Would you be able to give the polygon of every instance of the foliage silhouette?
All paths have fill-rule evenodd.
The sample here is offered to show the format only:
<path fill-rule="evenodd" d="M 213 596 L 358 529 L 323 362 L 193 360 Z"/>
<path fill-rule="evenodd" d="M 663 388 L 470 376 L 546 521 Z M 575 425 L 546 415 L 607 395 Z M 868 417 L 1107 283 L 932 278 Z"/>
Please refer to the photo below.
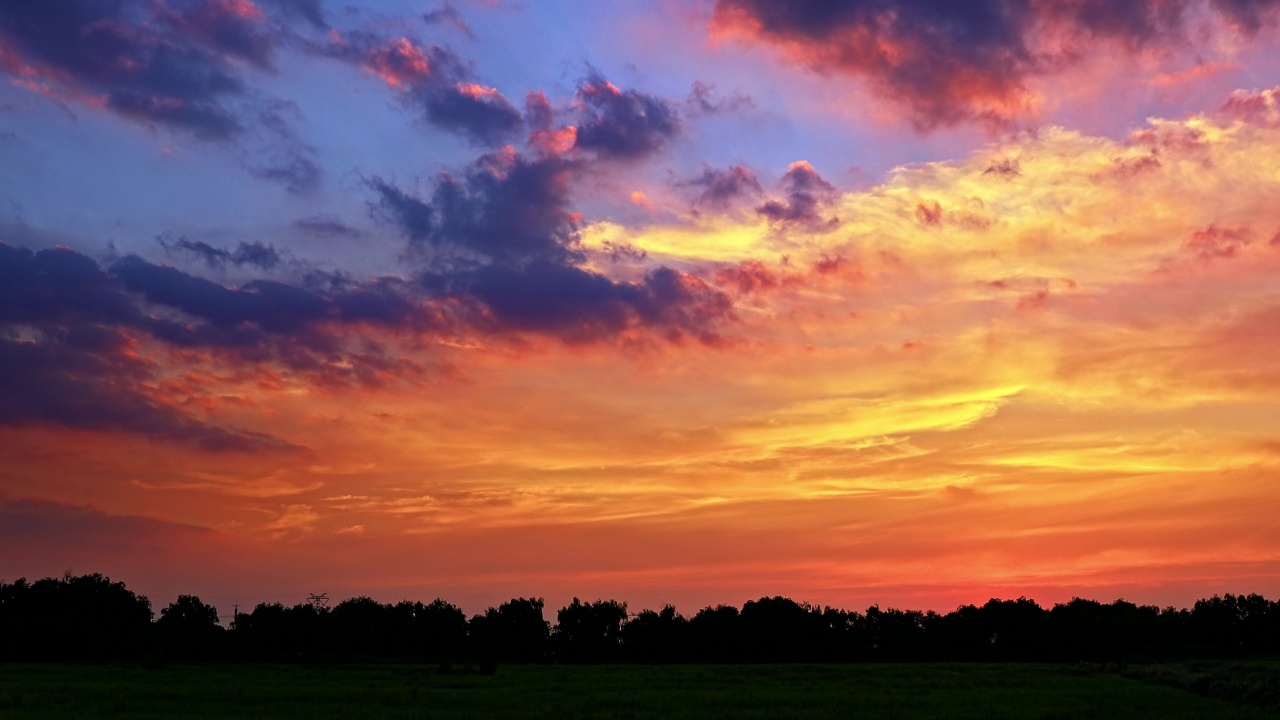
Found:
<path fill-rule="evenodd" d="M 6 659 L 93 661 L 139 658 L 148 648 L 151 634 L 152 610 L 148 599 L 136 595 L 119 582 L 113 582 L 101 574 L 73 576 L 69 573 L 60 579 L 46 578 L 29 585 L 24 578 L 10 584 L 0 584 L 0 650 Z"/>
<path fill-rule="evenodd" d="M 468 619 L 460 608 L 445 601 L 382 603 L 366 596 L 347 599 L 330 608 L 263 602 L 247 613 L 237 613 L 227 630 L 217 624 L 217 609 L 192 595 L 182 595 L 153 618 L 150 601 L 100 574 L 0 583 L 0 661 L 113 661 L 160 657 L 194 661 L 427 661 L 452 670 L 456 661 L 492 674 L 500 662 L 560 662 L 579 663 L 953 661 L 1105 662 L 1159 659 L 1244 658 L 1280 655 L 1280 603 L 1255 594 L 1212 596 L 1184 609 L 1141 606 L 1120 599 L 1107 604 L 1078 597 L 1047 609 L 1026 598 L 965 605 L 945 614 L 872 606 L 861 612 L 798 603 L 784 596 L 764 597 L 742 605 L 707 606 L 688 619 L 671 606 L 630 615 L 626 604 L 616 600 L 574 601 L 558 610 L 554 627 L 545 619 L 543 598 L 516 598 Z"/>
<path fill-rule="evenodd" d="M 542 598 L 516 598 L 495 608 L 489 607 L 483 615 L 477 615 L 472 618 L 468 628 L 473 652 L 483 659 L 495 658 L 502 661 L 531 662 L 545 659 L 551 627 L 543 615 L 544 602 Z"/>
<path fill-rule="evenodd" d="M 215 606 L 204 604 L 197 596 L 180 595 L 175 602 L 163 609 L 155 623 L 161 646 L 166 656 L 176 659 L 208 659 L 221 648 L 221 636 L 224 630 L 218 623 L 218 613 Z"/>
<path fill-rule="evenodd" d="M 627 620 L 627 607 L 625 603 L 599 600 L 584 604 L 576 596 L 570 605 L 560 609 L 557 614 L 557 626 L 553 638 L 556 658 L 566 662 L 610 662 L 621 658 L 621 631 Z"/>

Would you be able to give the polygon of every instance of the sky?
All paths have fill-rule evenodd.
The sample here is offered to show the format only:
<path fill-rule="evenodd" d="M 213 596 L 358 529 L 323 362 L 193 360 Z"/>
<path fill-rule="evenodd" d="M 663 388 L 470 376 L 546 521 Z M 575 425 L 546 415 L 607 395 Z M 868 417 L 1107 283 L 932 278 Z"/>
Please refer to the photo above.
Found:
<path fill-rule="evenodd" d="M 383 601 L 445 599 L 474 614 L 513 597 L 544 597 L 552 611 L 574 596 L 684 611 L 778 594 L 817 605 L 938 609 L 1024 595 L 1047 605 L 1080 597 L 1182 606 L 1217 593 L 1280 592 L 1280 0 L 799 0 L 450 0 L 0 0 L 0 579 L 102 572 L 163 605 L 188 592 L 220 607 L 367 595 Z"/>

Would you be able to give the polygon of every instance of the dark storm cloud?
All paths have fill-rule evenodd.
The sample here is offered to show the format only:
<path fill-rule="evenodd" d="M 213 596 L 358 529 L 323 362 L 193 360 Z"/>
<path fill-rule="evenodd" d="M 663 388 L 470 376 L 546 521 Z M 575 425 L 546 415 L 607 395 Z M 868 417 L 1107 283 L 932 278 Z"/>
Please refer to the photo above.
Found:
<path fill-rule="evenodd" d="M 878 91 L 910 107 L 916 127 L 924 130 L 974 119 L 1000 122 L 1019 115 L 1028 78 L 1049 73 L 1088 55 L 1096 43 L 1113 43 L 1133 53 L 1154 45 L 1167 46 L 1188 41 L 1188 19 L 1201 3 L 1196 0 L 1135 0 L 1127 3 L 1108 0 L 979 0 L 961 3 L 948 0 L 716 0 L 713 31 L 777 46 L 795 61 L 825 72 L 839 72 L 867 78 Z M 1277 0 L 1210 0 L 1209 8 L 1248 33 L 1255 33 L 1274 16 Z"/>
<path fill-rule="evenodd" d="M 280 147 L 267 150 L 268 157 L 246 164 L 248 170 L 257 177 L 282 184 L 289 192 L 296 194 L 305 194 L 315 190 L 319 185 L 324 172 L 316 160 L 307 153 L 296 152 L 296 148 Z"/>
<path fill-rule="evenodd" d="M 396 225 L 412 246 L 419 247 L 430 242 L 436 233 L 435 209 L 426 201 L 377 176 L 368 179 L 369 187 L 377 194 L 378 200 L 372 207 L 378 218 Z"/>
<path fill-rule="evenodd" d="M 741 199 L 761 195 L 763 190 L 754 172 L 747 168 L 735 165 L 723 170 L 708 168 L 698 177 L 688 182 L 690 186 L 703 188 L 695 203 L 695 207 L 706 207 L 718 210 L 725 210 Z"/>
<path fill-rule="evenodd" d="M 321 0 L 263 0 L 262 5 L 275 8 L 287 18 L 304 20 L 316 28 L 327 29 L 328 25 L 325 17 Z"/>
<path fill-rule="evenodd" d="M 484 333 L 521 332 L 547 333 L 574 342 L 611 339 L 633 329 L 646 329 L 675 342 L 691 337 L 705 343 L 719 340 L 714 327 L 733 318 L 730 299 L 695 278 L 667 268 L 657 268 L 639 282 L 625 282 L 579 267 L 578 217 L 569 207 L 568 181 L 574 165 L 555 154 L 532 160 L 510 151 L 482 156 L 459 176 L 441 175 L 426 198 L 409 193 L 377 177 L 369 180 L 376 197 L 375 216 L 398 226 L 424 268 L 417 282 L 431 297 L 451 299 L 459 307 L 472 309 L 464 320 Z"/>
<path fill-rule="evenodd" d="M 578 223 L 568 207 L 568 163 L 556 157 L 529 160 L 515 153 L 484 154 L 459 177 L 447 173 L 437 176 L 429 198 L 419 198 L 375 176 L 368 183 L 378 196 L 377 214 L 397 225 L 416 251 L 432 251 L 436 257 L 491 264 L 516 264 L 537 260 L 563 262 L 571 256 Z"/>
<path fill-rule="evenodd" d="M 442 313 L 415 300 L 415 291 L 402 281 L 386 278 L 364 283 L 334 280 L 323 293 L 263 279 L 232 288 L 133 256 L 121 258 L 104 271 L 94 260 L 65 248 L 35 252 L 0 244 L 0 415 L 0 424 L 47 423 L 82 429 L 130 432 L 216 449 L 264 450 L 288 447 L 286 442 L 257 433 L 214 426 L 155 396 L 155 361 L 134 350 L 142 340 L 177 350 L 198 351 L 239 364 L 287 370 L 319 386 L 378 385 L 423 372 L 419 366 L 390 354 L 370 339 L 351 340 L 346 327 L 364 325 L 427 333 L 449 322 Z M 182 248 L 204 257 L 252 265 L 268 262 L 273 250 L 267 245 L 245 243 L 230 251 L 199 243 L 187 243 Z"/>
<path fill-rule="evenodd" d="M 257 450 L 286 448 L 288 443 L 257 433 L 217 427 L 203 422 L 149 396 L 140 386 L 151 379 L 154 368 L 132 351 L 131 332 L 150 322 L 127 293 L 91 259 L 66 249 L 33 252 L 0 244 L 0 379 L 0 424 L 15 425 L 45 423 L 87 430 L 112 430 L 139 433 L 164 439 L 187 442 L 212 450 Z"/>
<path fill-rule="evenodd" d="M 357 238 L 363 236 L 363 232 L 343 222 L 335 216 L 324 214 L 317 214 L 293 221 L 293 227 L 313 235 L 331 237 Z"/>
<path fill-rule="evenodd" d="M 448 25 L 470 39 L 476 39 L 473 31 L 464 17 L 452 4 L 445 2 L 441 8 L 424 13 L 423 20 L 428 26 L 437 25 Z"/>
<path fill-rule="evenodd" d="M 304 46 L 312 52 L 361 66 L 400 92 L 403 103 L 419 112 L 427 123 L 460 135 L 478 145 L 494 145 L 510 137 L 524 123 L 520 111 L 498 91 L 475 82 L 472 68 L 449 50 L 433 44 L 421 45 L 407 38 L 389 39 L 365 31 L 330 36 L 324 43 L 308 43 Z"/>
<path fill-rule="evenodd" d="M 144 125 L 185 132 L 203 140 L 229 143 L 244 153 L 246 169 L 258 177 L 281 183 L 292 192 L 308 192 L 318 185 L 321 173 L 314 149 L 297 138 L 292 129 L 301 115 L 290 102 L 263 99 L 245 83 L 244 67 L 273 73 L 277 39 L 283 31 L 262 9 L 248 0 L 173 0 L 164 4 L 138 0 L 42 0 L 41 2 L 0 2 L 0 67 L 16 83 L 64 102 L 73 101 L 91 108 L 101 108 Z"/>
<path fill-rule="evenodd" d="M 272 70 L 274 66 L 275 42 L 265 22 L 265 15 L 261 9 L 246 0 L 171 0 L 170 4 L 159 9 L 158 16 L 162 22 L 216 52 L 243 60 L 263 70 Z"/>
<path fill-rule="evenodd" d="M 101 2 L 97 0 L 49 0 L 40 2 L 6 2 L 0 5 L 0 36 L 11 51 L 0 56 L 7 70 L 15 77 L 58 87 L 73 95 L 100 99 L 109 108 L 132 119 L 187 130 L 201 138 L 222 139 L 240 132 L 242 125 L 226 102 L 244 91 L 244 84 L 223 59 L 178 33 L 163 34 L 150 22 L 143 2 Z"/>
<path fill-rule="evenodd" d="M 104 330 L 92 334 L 81 328 L 64 336 L 46 336 L 38 342 L 0 337 L 0 425 L 22 425 L 44 423 L 85 430 L 120 431 L 193 444 L 212 451 L 236 450 L 252 451 L 288 449 L 291 445 L 263 433 L 217 427 L 183 414 L 180 410 L 154 400 L 138 389 L 138 384 L 151 378 L 150 369 L 126 352 L 125 339 L 120 334 Z"/>
<path fill-rule="evenodd" d="M 273 281 L 256 280 L 236 289 L 184 273 L 174 268 L 152 264 L 136 256 L 128 256 L 116 262 L 110 268 L 111 274 L 121 280 L 125 288 L 141 295 L 151 302 L 171 307 L 223 329 L 250 323 L 270 333 L 297 333 L 326 316 L 330 306 L 324 298 L 304 290 Z"/>
<path fill-rule="evenodd" d="M 634 327 L 644 327 L 656 331 L 667 340 L 678 342 L 690 337 L 704 343 L 717 343 L 721 338 L 712 328 L 732 317 L 732 306 L 728 297 L 692 277 L 666 267 L 656 269 L 639 282 L 619 282 L 597 273 L 574 266 L 537 262 L 520 268 L 490 266 L 479 269 L 457 282 L 472 297 L 482 303 L 497 330 L 531 331 L 556 335 L 571 341 L 596 341 L 615 337 Z"/>
<path fill-rule="evenodd" d="M 154 264 L 132 254 L 112 263 L 108 273 L 126 290 L 154 304 L 174 310 L 204 323 L 168 322 L 149 317 L 145 327 L 152 332 L 184 345 L 241 345 L 246 338 L 261 343 L 273 353 L 272 344 L 291 345 L 324 353 L 338 347 L 335 330 L 343 324 L 366 323 L 420 331 L 432 330 L 435 316 L 417 304 L 406 284 L 387 277 L 360 284 L 340 276 L 330 276 L 327 283 L 309 288 L 272 280 L 254 280 L 234 288 L 166 266 Z M 246 252 L 261 252 L 265 247 L 249 244 Z"/>
<path fill-rule="evenodd" d="M 71 323 L 133 324 L 140 320 L 141 314 L 130 300 L 92 259 L 69 250 L 59 249 L 34 252 L 0 243 L 0 323 L 38 326 Z"/>
<path fill-rule="evenodd" d="M 522 115 L 502 94 L 493 89 L 473 83 L 459 81 L 452 84 L 423 89 L 414 95 L 425 110 L 428 121 L 444 129 L 463 135 L 477 144 L 488 145 L 496 144 L 509 137 L 521 126 Z"/>
<path fill-rule="evenodd" d="M 236 266 L 250 266 L 265 270 L 273 269 L 283 261 L 280 252 L 273 246 L 259 242 L 248 243 L 241 241 L 234 250 L 214 246 L 202 241 L 192 241 L 182 237 L 175 240 L 162 238 L 159 243 L 169 252 L 186 252 L 198 257 L 211 268 L 225 267 L 229 263 Z"/>
<path fill-rule="evenodd" d="M 757 212 L 776 222 L 814 224 L 823 222 L 833 224 L 838 221 L 834 218 L 824 220 L 820 215 L 821 204 L 835 196 L 836 188 L 821 177 L 810 164 L 804 161 L 793 163 L 783 178 L 782 184 L 786 194 L 786 200 L 770 200 L 757 208 Z"/>
<path fill-rule="evenodd" d="M 650 155 L 662 147 L 679 132 L 679 118 L 675 109 L 663 99 L 634 90 L 621 90 L 599 75 L 592 75 L 584 80 L 578 89 L 576 97 L 581 104 L 581 119 L 577 127 L 576 146 L 610 158 L 633 159 Z"/>

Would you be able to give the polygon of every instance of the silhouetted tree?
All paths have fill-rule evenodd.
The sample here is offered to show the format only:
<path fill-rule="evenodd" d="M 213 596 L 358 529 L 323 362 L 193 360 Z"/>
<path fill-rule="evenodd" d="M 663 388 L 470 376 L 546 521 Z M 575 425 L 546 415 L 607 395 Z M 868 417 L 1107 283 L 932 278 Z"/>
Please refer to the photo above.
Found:
<path fill-rule="evenodd" d="M 665 605 L 661 611 L 644 610 L 621 627 L 620 636 L 624 654 L 627 659 L 645 662 L 676 662 L 688 659 L 688 620 L 678 613 L 672 605 Z"/>
<path fill-rule="evenodd" d="M 308 605 L 259 604 L 250 613 L 237 613 L 228 632 L 217 626 L 217 609 L 188 594 L 163 609 L 153 624 L 150 601 L 101 575 L 67 575 L 59 579 L 0 581 L 0 661 L 65 661 L 137 659 L 154 649 L 182 659 L 242 658 L 279 661 L 387 659 L 450 660 L 469 655 L 491 672 L 498 661 L 783 662 L 959 660 L 1004 661 L 1099 661 L 1210 656 L 1261 656 L 1280 653 L 1280 604 L 1258 595 L 1221 595 L 1197 601 L 1191 609 L 1159 608 L 1118 600 L 1108 604 L 1077 598 L 1047 610 L 1026 598 L 962 606 L 947 614 L 871 607 L 864 614 L 828 607 L 819 609 L 781 596 L 763 597 L 741 606 L 707 606 L 687 621 L 669 604 L 660 611 L 646 610 L 628 620 L 626 605 L 616 600 L 574 601 L 558 611 L 554 629 L 545 619 L 542 598 L 517 598 L 467 620 L 461 609 L 442 600 L 385 604 L 368 597 L 349 598 L 329 610 Z"/>
<path fill-rule="evenodd" d="M 162 610 L 155 624 L 162 644 L 169 656 L 182 659 L 197 659 L 213 657 L 218 651 L 218 642 L 223 631 L 218 622 L 218 614 L 215 606 L 204 604 L 197 596 L 180 595 L 177 600 Z"/>
<path fill-rule="evenodd" d="M 740 613 L 737 607 L 726 605 L 720 605 L 713 608 L 709 606 L 702 609 L 689 621 L 689 634 L 692 658 L 703 661 L 716 662 L 738 662 L 742 660 Z"/>
<path fill-rule="evenodd" d="M 469 632 L 474 652 L 483 657 L 493 657 L 503 661 L 532 662 L 541 660 L 545 657 L 550 629 L 549 623 L 543 617 L 544 602 L 542 598 L 516 598 L 495 608 L 490 607 L 483 615 L 474 616 L 470 623 Z"/>
<path fill-rule="evenodd" d="M 249 657 L 271 660 L 290 660 L 336 652 L 327 622 L 331 611 L 327 609 L 319 610 L 304 602 L 288 608 L 280 603 L 260 603 L 249 613 L 242 613 L 236 616 L 232 629 L 235 644 L 241 653 Z"/>
<path fill-rule="evenodd" d="M 822 651 L 822 638 L 823 624 L 821 615 L 808 606 L 799 604 L 788 598 L 777 596 L 745 602 L 740 614 L 739 626 L 742 639 L 743 659 L 758 662 L 795 662 L 806 659 L 817 659 Z"/>
<path fill-rule="evenodd" d="M 912 660 L 926 657 L 927 643 L 925 627 L 926 614 L 918 611 L 905 611 L 894 609 L 882 610 L 877 606 L 870 606 L 860 620 L 861 628 L 866 639 L 870 644 L 870 657 L 879 661 L 889 661 Z"/>
<path fill-rule="evenodd" d="M 627 605 L 613 600 L 606 601 L 602 600 L 584 604 L 575 596 L 571 604 L 560 609 L 557 614 L 557 625 L 553 638 L 557 658 L 567 662 L 612 662 L 619 659 L 620 651 L 621 630 L 627 619 Z"/>
<path fill-rule="evenodd" d="M 149 599 L 129 591 L 122 582 L 114 582 L 100 574 L 73 576 L 68 572 L 62 579 L 46 578 L 31 584 L 21 579 L 0 589 L 0 634 L 5 637 L 3 645 L 9 659 L 48 660 L 104 660 L 138 658 L 146 651 L 150 637 L 152 613 Z"/>
<path fill-rule="evenodd" d="M 438 598 L 429 604 L 415 603 L 413 612 L 418 646 L 422 655 L 432 660 L 446 660 L 456 658 L 463 652 L 467 636 L 467 622 L 464 612 L 459 608 Z"/>
<path fill-rule="evenodd" d="M 392 635 L 392 614 L 389 607 L 384 606 L 371 598 L 362 596 L 343 600 L 332 609 L 329 619 L 331 638 L 338 653 L 344 656 L 385 656 L 389 652 Z"/>

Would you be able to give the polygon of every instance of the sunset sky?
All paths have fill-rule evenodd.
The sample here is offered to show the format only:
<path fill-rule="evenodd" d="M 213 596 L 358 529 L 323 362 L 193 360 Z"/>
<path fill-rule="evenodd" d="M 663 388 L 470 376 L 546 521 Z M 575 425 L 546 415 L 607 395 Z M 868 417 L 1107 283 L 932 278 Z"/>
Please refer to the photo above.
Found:
<path fill-rule="evenodd" d="M 187 592 L 220 606 L 367 594 L 383 601 L 442 597 L 473 613 L 516 596 L 544 596 L 552 613 L 573 595 L 683 610 L 779 594 L 816 604 L 937 609 L 1023 594 L 1046 605 L 1077 597 L 1182 606 L 1215 593 L 1280 592 L 1280 0 L 660 0 L 41 0 L 0 1 L 0 579 L 103 572 L 162 605 Z"/>

